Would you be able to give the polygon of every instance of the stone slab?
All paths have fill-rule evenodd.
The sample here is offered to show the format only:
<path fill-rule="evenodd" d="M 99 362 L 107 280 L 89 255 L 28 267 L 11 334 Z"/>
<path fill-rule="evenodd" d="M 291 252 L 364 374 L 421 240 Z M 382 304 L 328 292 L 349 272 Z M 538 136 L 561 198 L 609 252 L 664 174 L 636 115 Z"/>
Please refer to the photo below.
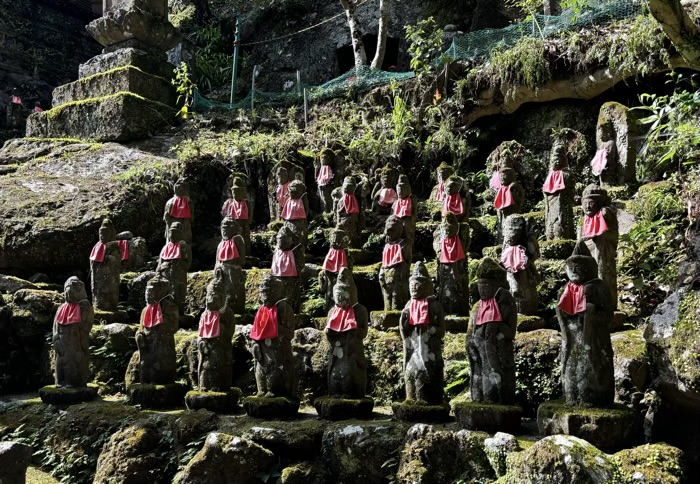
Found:
<path fill-rule="evenodd" d="M 540 253 L 541 257 L 545 259 L 565 260 L 571 255 L 576 244 L 576 240 L 562 239 L 557 240 L 543 241 L 539 242 Z"/>
<path fill-rule="evenodd" d="M 27 469 L 31 461 L 32 453 L 32 447 L 23 443 L 15 442 L 0 442 L 0 482 L 3 484 L 25 484 Z"/>
<path fill-rule="evenodd" d="M 97 55 L 79 66 L 79 79 L 81 79 L 112 70 L 129 66 L 139 69 L 143 72 L 168 79 L 172 78 L 175 66 L 165 61 L 159 60 L 150 55 L 146 52 L 138 49 L 130 48 L 124 48 L 116 51 Z"/>
<path fill-rule="evenodd" d="M 545 323 L 544 319 L 538 316 L 530 316 L 518 314 L 517 325 L 517 332 L 527 332 L 542 329 L 545 327 Z"/>
<path fill-rule="evenodd" d="M 190 410 L 194 410 L 205 409 L 217 413 L 233 413 L 238 407 L 238 403 L 242 395 L 242 391 L 238 388 L 233 388 L 229 391 L 225 392 L 199 391 L 190 391 L 185 396 L 185 401 L 186 407 Z"/>
<path fill-rule="evenodd" d="M 280 419 L 282 420 L 294 418 L 297 414 L 300 403 L 298 400 L 284 397 L 262 397 L 250 396 L 243 399 L 243 406 L 247 414 L 251 417 L 263 419 Z"/>
<path fill-rule="evenodd" d="M 455 416 L 461 427 L 470 430 L 478 430 L 493 433 L 497 431 L 514 434 L 518 433 L 520 427 L 522 414 L 522 408 L 514 405 L 502 405 L 486 403 L 472 402 L 459 402 L 452 405 Z"/>
<path fill-rule="evenodd" d="M 386 331 L 399 331 L 399 326 L 401 311 L 396 310 L 394 311 L 372 311 L 370 314 L 370 326 L 376 329 Z"/>
<path fill-rule="evenodd" d="M 97 386 L 76 387 L 78 388 L 57 387 L 56 385 L 49 385 L 39 389 L 39 395 L 42 401 L 45 403 L 56 405 L 70 405 L 93 400 L 97 395 Z"/>
<path fill-rule="evenodd" d="M 143 10 L 139 8 L 112 8 L 105 15 L 94 20 L 85 27 L 97 42 L 106 47 L 129 41 L 136 41 L 146 46 L 165 51 L 171 50 L 182 38 L 178 30 L 169 22 L 167 18 L 153 13 L 149 10 Z"/>
<path fill-rule="evenodd" d="M 185 386 L 177 383 L 162 385 L 134 383 L 128 389 L 131 402 L 145 408 L 152 408 L 156 409 L 169 408 L 173 408 L 182 406 L 184 397 L 187 390 Z"/>
<path fill-rule="evenodd" d="M 392 403 L 392 410 L 397 419 L 402 421 L 409 422 L 439 423 L 449 420 L 450 405 L 446 402 L 441 405 L 432 405 L 424 404 L 414 401 L 408 401 Z"/>
<path fill-rule="evenodd" d="M 314 406 L 319 416 L 324 419 L 333 421 L 355 419 L 364 419 L 370 417 L 375 403 L 371 397 L 366 397 L 359 399 L 349 399 L 326 396 L 315 399 Z"/>
<path fill-rule="evenodd" d="M 469 321 L 469 316 L 445 315 L 445 328 L 447 332 L 454 333 L 466 333 L 468 329 Z"/>

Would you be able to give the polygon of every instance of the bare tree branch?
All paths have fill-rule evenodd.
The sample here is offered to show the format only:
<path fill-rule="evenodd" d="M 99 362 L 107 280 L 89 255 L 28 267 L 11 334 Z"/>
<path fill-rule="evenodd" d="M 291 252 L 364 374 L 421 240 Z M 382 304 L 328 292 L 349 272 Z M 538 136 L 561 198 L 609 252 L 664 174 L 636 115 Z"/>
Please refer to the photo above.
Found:
<path fill-rule="evenodd" d="M 680 0 L 649 0 L 649 6 L 651 14 L 661 25 L 664 31 L 671 41 L 676 49 L 688 63 L 690 67 L 696 68 L 700 67 L 700 32 L 690 17 L 681 4 Z"/>
<path fill-rule="evenodd" d="M 375 55 L 371 65 L 372 69 L 380 69 L 384 61 L 387 41 L 388 21 L 388 16 L 390 8 L 390 0 L 380 0 L 379 9 L 379 22 L 377 40 L 377 45 Z"/>
<path fill-rule="evenodd" d="M 355 66 L 359 67 L 367 64 L 367 58 L 366 53 L 362 39 L 362 33 L 357 18 L 357 0 L 339 0 L 345 11 L 350 31 L 353 48 L 355 62 Z"/>

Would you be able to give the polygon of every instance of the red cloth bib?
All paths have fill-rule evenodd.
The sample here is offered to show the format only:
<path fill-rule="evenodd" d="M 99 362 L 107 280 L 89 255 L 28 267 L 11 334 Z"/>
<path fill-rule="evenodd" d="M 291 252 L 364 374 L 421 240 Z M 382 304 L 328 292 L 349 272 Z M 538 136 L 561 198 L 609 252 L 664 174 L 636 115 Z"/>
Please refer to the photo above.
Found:
<path fill-rule="evenodd" d="M 191 212 L 188 197 L 184 197 L 174 196 L 170 211 L 170 215 L 175 218 L 187 219 L 191 217 Z"/>
<path fill-rule="evenodd" d="M 90 255 L 89 259 L 96 262 L 103 262 L 106 252 L 106 244 L 98 241 L 93 248 Z"/>
<path fill-rule="evenodd" d="M 524 247 L 520 245 L 505 245 L 502 252 L 500 260 L 501 264 L 505 267 L 508 272 L 515 273 L 525 270 L 528 263 L 528 259 Z"/>
<path fill-rule="evenodd" d="M 356 196 L 353 194 L 349 194 L 345 193 L 343 196 L 344 209 L 347 214 L 359 213 L 359 205 Z"/>
<path fill-rule="evenodd" d="M 146 328 L 150 328 L 154 327 L 163 323 L 163 317 L 161 305 L 160 303 L 156 303 L 152 304 L 148 304 L 144 311 L 143 318 L 143 326 Z"/>
<path fill-rule="evenodd" d="M 294 254 L 292 250 L 283 251 L 276 248 L 272 262 L 271 271 L 274 276 L 292 277 L 297 276 L 297 273 Z"/>
<path fill-rule="evenodd" d="M 41 107 L 35 106 L 34 108 L 34 112 L 39 113 L 39 112 L 43 112 L 44 111 Z"/>
<path fill-rule="evenodd" d="M 329 329 L 338 332 L 344 332 L 358 328 L 354 310 L 352 307 L 348 308 L 341 308 L 335 305 L 330 311 L 328 317 L 326 329 Z"/>
<path fill-rule="evenodd" d="M 453 263 L 465 259 L 465 255 L 459 235 L 455 235 L 451 237 L 444 237 L 441 242 L 440 263 Z"/>
<path fill-rule="evenodd" d="M 277 185 L 276 190 L 276 198 L 279 206 L 283 207 L 289 197 L 289 184 L 292 182 L 288 182 L 281 185 Z"/>
<path fill-rule="evenodd" d="M 160 253 L 160 258 L 164 260 L 173 260 L 181 258 L 181 251 L 180 242 L 174 243 L 176 242 L 168 242 L 162 249 Z"/>
<path fill-rule="evenodd" d="M 213 311 L 205 310 L 200 319 L 198 336 L 201 338 L 210 339 L 219 337 L 220 333 L 220 311 Z"/>
<path fill-rule="evenodd" d="M 297 220 L 306 219 L 306 214 L 303 201 L 300 197 L 299 199 L 288 198 L 284 206 L 281 214 L 281 218 L 285 220 Z"/>
<path fill-rule="evenodd" d="M 498 191 L 501 187 L 500 175 L 498 171 L 499 170 L 497 170 L 493 172 L 493 173 L 489 183 L 490 187 L 495 191 Z"/>
<path fill-rule="evenodd" d="M 411 196 L 403 198 L 400 198 L 395 202 L 394 207 L 394 215 L 401 217 L 408 217 L 412 215 L 412 209 Z"/>
<path fill-rule="evenodd" d="M 218 262 L 229 261 L 235 259 L 239 257 L 239 253 L 234 239 L 223 239 L 219 244 L 217 250 L 217 256 L 216 258 Z"/>
<path fill-rule="evenodd" d="M 562 295 L 558 303 L 558 307 L 568 314 L 573 315 L 586 311 L 586 301 L 584 289 L 584 285 L 571 282 L 568 282 Z"/>
<path fill-rule="evenodd" d="M 55 322 L 61 325 L 68 325 L 81 322 L 81 311 L 79 303 L 72 303 L 64 302 L 59 308 L 55 316 Z"/>
<path fill-rule="evenodd" d="M 331 247 L 326 257 L 322 266 L 324 270 L 335 273 L 339 272 L 341 268 L 348 267 L 347 262 L 347 251 L 344 249 L 336 249 Z"/>
<path fill-rule="evenodd" d="M 250 334 L 250 338 L 256 341 L 271 339 L 278 337 L 278 332 L 277 309 L 276 305 L 269 307 L 263 305 L 258 310 L 255 316 L 254 322 Z"/>
<path fill-rule="evenodd" d="M 464 213 L 463 203 L 461 197 L 459 193 L 449 194 L 444 198 L 443 203 L 442 214 L 452 213 L 456 215 L 460 215 Z"/>
<path fill-rule="evenodd" d="M 437 189 L 435 199 L 438 201 L 443 201 L 444 191 L 444 181 L 440 181 Z"/>
<path fill-rule="evenodd" d="M 596 153 L 592 161 L 591 160 L 591 165 L 592 171 L 595 176 L 599 176 L 607 166 L 607 152 L 603 149 L 599 149 Z"/>
<path fill-rule="evenodd" d="M 584 215 L 583 234 L 584 237 L 595 237 L 600 235 L 607 231 L 608 227 L 603 215 L 602 211 L 598 211 L 595 215 L 592 216 Z"/>
<path fill-rule="evenodd" d="M 477 326 L 493 322 L 502 322 L 502 316 L 496 300 L 495 298 L 484 300 L 480 300 L 479 305 L 476 322 Z"/>
<path fill-rule="evenodd" d="M 121 252 L 121 261 L 125 261 L 129 259 L 129 241 L 127 240 L 118 240 L 118 244 Z"/>
<path fill-rule="evenodd" d="M 11 99 L 12 104 L 16 104 L 21 105 L 22 103 L 21 97 L 13 95 Z"/>
<path fill-rule="evenodd" d="M 397 194 L 395 190 L 391 188 L 385 188 L 380 190 L 378 202 L 381 206 L 385 207 L 389 207 L 393 205 L 393 204 L 398 198 Z"/>
<path fill-rule="evenodd" d="M 316 179 L 318 186 L 324 186 L 328 184 L 333 178 L 333 173 L 331 167 L 328 165 L 321 165 L 319 172 Z"/>
<path fill-rule="evenodd" d="M 409 311 L 409 324 L 413 326 L 426 325 L 430 324 L 429 315 L 429 302 L 427 298 L 425 299 L 411 299 Z"/>
<path fill-rule="evenodd" d="M 391 244 L 386 242 L 383 252 L 382 259 L 382 267 L 390 267 L 398 264 L 404 262 L 404 259 L 402 253 L 402 249 L 400 243 Z"/>
<path fill-rule="evenodd" d="M 239 201 L 231 198 L 225 202 L 223 210 L 224 214 L 236 220 L 248 220 L 249 216 L 248 211 L 248 205 L 246 200 Z"/>
<path fill-rule="evenodd" d="M 564 189 L 565 187 L 563 172 L 562 170 L 553 170 L 549 172 L 549 173 L 544 183 L 543 188 L 543 192 L 550 194 L 555 193 Z"/>
<path fill-rule="evenodd" d="M 496 209 L 500 209 L 508 207 L 514 204 L 514 201 L 511 192 L 511 186 L 510 185 L 506 186 L 502 186 L 499 188 L 494 201 L 494 205 Z"/>

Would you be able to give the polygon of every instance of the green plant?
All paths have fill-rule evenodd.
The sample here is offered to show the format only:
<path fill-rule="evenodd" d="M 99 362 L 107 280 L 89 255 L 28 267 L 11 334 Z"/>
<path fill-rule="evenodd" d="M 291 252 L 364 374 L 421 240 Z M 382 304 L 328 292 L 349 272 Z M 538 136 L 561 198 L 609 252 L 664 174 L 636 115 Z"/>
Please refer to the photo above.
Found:
<path fill-rule="evenodd" d="M 442 52 L 443 39 L 442 32 L 433 16 L 419 21 L 415 24 L 405 26 L 406 38 L 409 44 L 408 50 L 411 57 L 410 66 L 417 76 L 422 77 L 429 73 L 438 58 L 440 66 L 449 60 L 446 57 Z"/>
<path fill-rule="evenodd" d="M 227 53 L 222 31 L 220 25 L 206 25 L 196 29 L 191 35 L 191 39 L 197 47 L 196 54 L 196 83 L 202 88 L 208 91 L 226 84 L 230 82 L 232 70 L 232 62 L 230 57 Z"/>
<path fill-rule="evenodd" d="M 171 82 L 175 87 L 177 94 L 177 104 L 181 106 L 177 114 L 180 118 L 187 119 L 190 115 L 190 110 L 193 100 L 194 90 L 196 86 L 191 80 L 188 65 L 183 62 L 174 70 L 174 77 Z"/>

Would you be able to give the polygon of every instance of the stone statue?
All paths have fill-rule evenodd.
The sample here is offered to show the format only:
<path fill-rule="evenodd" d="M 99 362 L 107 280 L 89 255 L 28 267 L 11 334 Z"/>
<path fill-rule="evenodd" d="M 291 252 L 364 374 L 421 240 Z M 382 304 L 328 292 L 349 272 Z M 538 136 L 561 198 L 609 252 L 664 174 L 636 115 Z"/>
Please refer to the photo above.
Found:
<path fill-rule="evenodd" d="M 166 225 L 165 234 L 166 240 L 168 237 L 168 233 L 172 224 L 176 222 L 180 223 L 182 232 L 182 239 L 190 245 L 192 241 L 193 208 L 190 198 L 190 183 L 187 179 L 181 178 L 174 184 L 174 195 L 166 204 L 163 219 Z"/>
<path fill-rule="evenodd" d="M 613 353 L 609 328 L 614 314 L 614 305 L 609 291 L 604 282 L 598 278 L 598 270 L 596 262 L 585 244 L 581 241 L 566 262 L 566 273 L 570 281 L 565 288 L 558 303 L 557 312 L 562 338 L 561 361 L 561 377 L 565 398 L 568 405 L 577 406 L 607 407 L 612 405 L 615 389 L 613 363 Z"/>
<path fill-rule="evenodd" d="M 342 187 L 335 201 L 336 228 L 343 230 L 350 237 L 350 247 L 355 248 L 361 248 L 362 244 L 361 239 L 361 232 L 364 216 L 361 203 L 361 197 L 356 196 L 357 186 L 357 182 L 354 177 L 349 176 L 344 179 Z"/>
<path fill-rule="evenodd" d="M 442 354 L 443 340 L 445 333 L 444 312 L 442 306 L 435 296 L 433 283 L 423 262 L 416 262 L 410 281 L 410 292 L 411 298 L 402 312 L 400 320 L 400 331 L 403 342 L 403 365 L 406 390 L 406 399 L 429 405 L 443 405 L 444 395 L 443 391 L 444 383 L 443 373 L 444 365 Z"/>
<path fill-rule="evenodd" d="M 303 168 L 283 158 L 278 164 L 273 166 L 268 175 L 266 184 L 268 193 L 268 202 L 270 213 L 270 220 L 273 221 L 280 218 L 281 211 L 288 196 L 289 183 L 294 180 L 298 180 L 304 182 L 305 176 Z"/>
<path fill-rule="evenodd" d="M 167 242 L 160 252 L 157 272 L 162 275 L 170 282 L 174 300 L 178 307 L 180 315 L 184 316 L 187 291 L 187 274 L 190 267 L 192 258 L 191 247 L 183 240 L 182 229 L 182 225 L 178 222 L 173 222 L 169 228 Z"/>
<path fill-rule="evenodd" d="M 598 265 L 598 275 L 608 287 L 613 301 L 613 308 L 617 308 L 617 279 L 616 260 L 619 232 L 617 213 L 606 190 L 592 184 L 585 188 L 582 197 L 582 203 L 584 214 L 584 219 L 580 238 L 592 245 L 594 256 Z"/>
<path fill-rule="evenodd" d="M 246 253 L 248 255 L 252 254 L 251 250 L 250 231 L 250 225 L 253 218 L 253 211 L 248 202 L 248 189 L 246 184 L 243 179 L 239 177 L 234 177 L 231 192 L 232 196 L 224 204 L 222 210 L 222 216 L 231 218 L 239 222 L 241 229 L 241 234 L 245 243 Z"/>
<path fill-rule="evenodd" d="M 609 102 L 602 105 L 599 115 L 596 133 L 597 152 L 591 163 L 591 168 L 594 175 L 600 177 L 601 185 L 607 186 L 622 185 L 635 181 L 636 173 L 636 150 L 634 139 L 635 119 L 629 113 L 629 109 L 623 105 L 615 102 Z"/>
<path fill-rule="evenodd" d="M 507 217 L 504 222 L 503 229 L 503 248 L 500 261 L 507 271 L 507 278 L 510 288 L 510 292 L 515 299 L 519 314 L 536 315 L 538 306 L 538 299 L 537 286 L 540 280 L 538 272 L 535 266 L 535 261 L 539 256 L 539 246 L 537 240 L 537 235 L 523 216 L 516 214 Z"/>
<path fill-rule="evenodd" d="M 415 237 L 415 233 L 418 205 L 417 198 L 413 193 L 407 175 L 400 175 L 397 184 L 396 192 L 399 198 L 394 202 L 393 209 L 393 215 L 399 218 L 402 222 L 404 226 L 404 232 L 407 244 L 412 248 Z"/>
<path fill-rule="evenodd" d="M 308 225 L 307 216 L 309 212 L 308 202 L 306 194 L 306 187 L 301 181 L 295 180 L 290 182 L 288 192 L 289 196 L 283 207 L 281 214 L 281 218 L 290 224 L 294 226 L 301 242 L 306 240 L 307 236 L 307 231 Z"/>
<path fill-rule="evenodd" d="M 289 170 L 285 167 L 280 165 L 275 169 L 277 184 L 275 190 L 275 197 L 276 203 L 271 203 L 271 209 L 275 212 L 271 214 L 271 220 L 274 220 L 280 217 L 282 209 L 289 198 L 289 186 L 291 182 L 289 174 Z"/>
<path fill-rule="evenodd" d="M 333 289 L 337 279 L 337 275 L 341 269 L 347 267 L 352 268 L 351 260 L 349 259 L 347 250 L 349 239 L 347 235 L 344 231 L 335 228 L 329 235 L 330 248 L 323 264 L 322 269 L 319 273 L 319 282 L 321 293 L 325 294 L 325 304 L 324 309 L 329 310 L 334 305 L 333 298 Z"/>
<path fill-rule="evenodd" d="M 90 256 L 91 288 L 95 308 L 105 311 L 117 312 L 119 299 L 120 272 L 122 256 L 120 248 L 116 238 L 116 231 L 110 219 L 104 219 L 99 230 L 99 240 L 92 250 Z"/>
<path fill-rule="evenodd" d="M 494 205 L 496 209 L 498 218 L 497 225 L 497 240 L 502 242 L 502 229 L 505 218 L 512 214 L 521 213 L 525 197 L 525 193 L 521 184 L 516 181 L 515 176 L 515 169 L 508 167 L 502 167 L 499 171 L 501 185 L 496 194 Z"/>
<path fill-rule="evenodd" d="M 226 304 L 232 310 L 234 314 L 242 314 L 245 309 L 245 281 L 246 279 L 243 267 L 246 255 L 245 248 L 245 243 L 240 233 L 241 228 L 239 222 L 226 216 L 222 221 L 221 226 L 221 233 L 222 239 L 217 248 L 216 259 L 216 267 L 222 269 L 227 288 L 227 297 Z"/>
<path fill-rule="evenodd" d="M 325 214 L 333 212 L 334 207 L 333 203 L 332 192 L 337 185 L 337 179 L 336 175 L 337 167 L 335 161 L 335 153 L 329 148 L 324 148 L 320 153 L 320 163 L 316 168 L 315 178 L 318 186 L 318 192 L 322 210 Z"/>
<path fill-rule="evenodd" d="M 291 226 L 284 224 L 278 231 L 276 238 L 276 244 L 272 259 L 271 272 L 273 276 L 279 278 L 288 301 L 294 310 L 298 310 L 300 306 L 301 290 L 299 277 L 304 264 L 298 251 L 300 247 Z"/>
<path fill-rule="evenodd" d="M 412 259 L 412 247 L 406 239 L 405 226 L 399 217 L 392 215 L 387 218 L 384 231 L 385 243 L 382 259 L 382 266 L 379 273 L 379 279 L 384 301 L 384 311 L 401 310 L 409 299 L 409 279 L 410 263 Z"/>
<path fill-rule="evenodd" d="M 121 272 L 134 272 L 143 269 L 151 258 L 146 240 L 142 237 L 136 237 L 131 231 L 125 231 L 117 233 L 116 237 L 121 253 Z"/>
<path fill-rule="evenodd" d="M 440 227 L 435 231 L 433 246 L 438 258 L 437 281 L 438 287 L 437 296 L 443 307 L 446 314 L 464 316 L 469 315 L 469 288 L 468 265 L 466 254 L 470 244 L 470 239 L 468 227 L 463 228 L 453 213 L 444 214 Z"/>
<path fill-rule="evenodd" d="M 57 387 L 66 387 L 73 388 L 86 387 L 89 380 L 89 335 L 93 324 L 94 314 L 92 305 L 88 299 L 83 282 L 73 276 L 66 281 L 64 287 L 64 295 L 65 301 L 59 308 L 54 318 L 53 331 L 53 345 L 55 353 L 55 383 Z"/>
<path fill-rule="evenodd" d="M 516 333 L 517 319 L 517 310 L 515 300 L 508 290 L 508 283 L 505 270 L 493 259 L 484 258 L 477 270 L 480 301 L 471 314 L 467 339 L 467 350 L 470 364 L 472 401 L 506 405 L 512 405 L 515 400 L 515 368 L 513 342 Z"/>
<path fill-rule="evenodd" d="M 552 148 L 550 163 L 550 171 L 545 181 L 543 188 L 545 195 L 545 231 L 547 240 L 568 239 L 575 239 L 575 233 L 574 216 L 573 212 L 575 189 L 575 183 L 569 168 L 566 146 L 562 143 L 555 142 Z"/>
<path fill-rule="evenodd" d="M 442 204 L 442 214 L 453 213 L 456 217 L 458 222 L 464 222 L 468 220 L 470 209 L 471 207 L 469 198 L 462 195 L 462 193 L 464 182 L 461 178 L 454 176 L 450 176 L 444 183 L 444 190 Z"/>
<path fill-rule="evenodd" d="M 257 397 L 284 397 L 296 399 L 297 380 L 294 358 L 292 352 L 291 342 L 294 336 L 295 324 L 295 316 L 291 307 L 283 297 L 282 286 L 277 278 L 267 275 L 262 281 L 259 289 L 261 305 L 256 314 L 250 335 L 253 355 L 255 360 L 255 374 L 258 390 Z"/>
<path fill-rule="evenodd" d="M 385 217 L 391 214 L 391 209 L 394 203 L 398 198 L 395 188 L 398 181 L 399 172 L 391 165 L 385 165 L 379 173 L 379 181 L 376 183 L 371 195 L 372 201 L 372 210 L 374 214 L 380 217 Z M 385 221 L 381 219 L 378 222 L 382 223 Z"/>
<path fill-rule="evenodd" d="M 443 162 L 436 168 L 437 180 L 437 185 L 433 189 L 430 196 L 431 200 L 434 200 L 442 203 L 444 198 L 445 192 L 445 183 L 447 179 L 455 174 L 455 171 L 453 167 L 445 162 Z"/>

